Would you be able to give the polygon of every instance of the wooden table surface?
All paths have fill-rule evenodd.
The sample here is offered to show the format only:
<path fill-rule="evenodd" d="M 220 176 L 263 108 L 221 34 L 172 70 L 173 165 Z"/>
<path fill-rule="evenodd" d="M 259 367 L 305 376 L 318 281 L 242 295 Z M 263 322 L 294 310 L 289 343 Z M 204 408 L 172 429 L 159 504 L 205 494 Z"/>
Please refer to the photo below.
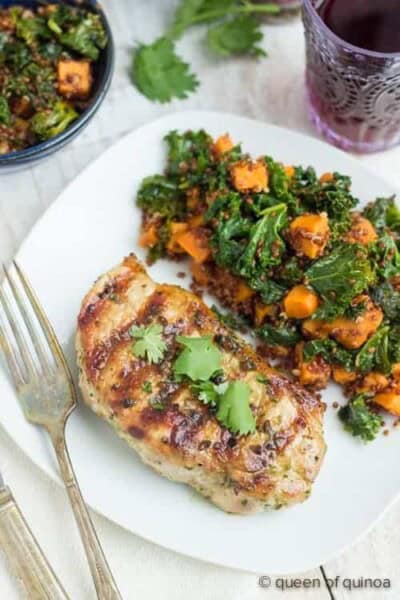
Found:
<path fill-rule="evenodd" d="M 227 111 L 251 117 L 315 135 L 308 122 L 304 98 L 304 46 L 300 20 L 265 26 L 265 47 L 270 57 L 259 62 L 248 60 L 218 61 L 211 59 L 202 45 L 204 30 L 200 28 L 190 33 L 179 44 L 179 49 L 192 63 L 201 80 L 201 88 L 189 100 L 165 105 L 153 104 L 138 94 L 128 81 L 132 47 L 140 40 L 149 41 L 161 33 L 176 3 L 172 0 L 104 0 L 103 4 L 111 21 L 117 47 L 116 70 L 111 90 L 98 115 L 82 136 L 58 154 L 33 168 L 0 176 L 0 256 L 5 262 L 11 258 L 32 226 L 65 187 L 83 168 L 121 136 L 139 125 L 169 112 L 194 108 Z M 273 576 L 271 589 L 259 588 L 256 576 L 202 564 L 158 548 L 127 533 L 100 517 L 94 517 L 100 534 L 125 598 L 152 598 L 216 600 L 228 597 L 234 599 L 283 598 L 283 594 Z M 71 540 L 64 539 L 60 549 L 60 522 L 73 532 L 72 522 L 63 492 L 36 469 L 5 434 L 0 431 L 0 464 L 23 509 L 74 600 L 94 597 L 76 534 L 71 533 Z M 297 600 L 312 598 L 324 600 L 332 597 L 343 600 L 353 598 L 392 600 L 400 599 L 400 503 L 396 502 L 366 537 L 323 567 L 327 578 L 340 577 L 339 585 L 330 593 L 325 586 L 321 570 L 295 575 L 300 578 L 318 578 L 322 587 L 292 589 L 289 594 Z M 388 152 L 361 158 L 366 164 L 400 188 L 400 148 Z M 0 595 L 2 600 L 17 598 L 14 583 L 0 561 Z M 362 578 L 391 579 L 391 589 L 347 589 Z M 301 551 L 301 539 L 292 541 Z M 299 585 L 287 578 L 287 585 Z M 350 503 L 352 499 L 351 490 L 347 490 Z M 221 132 L 225 128 L 221 116 Z"/>

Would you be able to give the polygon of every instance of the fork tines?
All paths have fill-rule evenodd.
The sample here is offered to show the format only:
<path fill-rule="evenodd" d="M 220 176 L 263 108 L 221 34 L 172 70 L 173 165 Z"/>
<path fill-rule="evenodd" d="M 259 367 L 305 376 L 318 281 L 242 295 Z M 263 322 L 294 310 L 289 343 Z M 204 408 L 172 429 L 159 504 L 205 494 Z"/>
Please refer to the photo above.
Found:
<path fill-rule="evenodd" d="M 3 349 L 7 363 L 15 384 L 18 388 L 29 382 L 34 375 L 39 373 L 46 374 L 54 363 L 52 357 L 58 345 L 51 327 L 29 283 L 19 266 L 14 261 L 14 268 L 8 270 L 3 266 L 5 278 L 0 288 L 0 343 Z"/>

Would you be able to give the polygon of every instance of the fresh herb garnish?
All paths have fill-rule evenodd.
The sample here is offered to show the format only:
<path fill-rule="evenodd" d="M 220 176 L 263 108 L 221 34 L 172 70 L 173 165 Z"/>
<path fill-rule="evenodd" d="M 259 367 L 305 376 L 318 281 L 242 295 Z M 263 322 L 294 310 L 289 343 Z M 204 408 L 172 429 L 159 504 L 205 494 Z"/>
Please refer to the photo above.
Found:
<path fill-rule="evenodd" d="M 250 396 L 250 388 L 245 382 L 239 381 L 230 382 L 226 390 L 219 400 L 218 407 L 216 415 L 218 420 L 228 429 L 233 432 L 240 435 L 245 435 L 255 431 L 255 420 L 250 408 L 249 400 Z"/>
<path fill-rule="evenodd" d="M 132 346 L 132 351 L 135 356 L 143 358 L 145 357 L 149 363 L 158 363 L 162 360 L 167 347 L 165 342 L 162 337 L 163 327 L 159 324 L 155 323 L 148 326 L 132 326 L 129 331 L 130 337 L 136 339 Z"/>
<path fill-rule="evenodd" d="M 217 55 L 225 56 L 230 56 L 236 54 L 247 54 L 258 57 L 266 56 L 265 51 L 256 44 L 264 38 L 258 22 L 253 16 L 243 15 L 226 21 L 208 30 L 207 43 L 210 50 Z"/>
<path fill-rule="evenodd" d="M 167 102 L 174 98 L 186 98 L 189 93 L 194 91 L 198 85 L 197 77 L 190 72 L 189 66 L 176 54 L 174 41 L 183 35 L 188 28 L 198 24 L 216 22 L 215 26 L 208 31 L 207 40 L 208 48 L 214 53 L 224 56 L 239 54 L 246 54 L 258 57 L 266 54 L 257 44 L 264 37 L 254 16 L 258 14 L 277 14 L 280 10 L 277 4 L 259 4 L 238 0 L 182 0 L 176 11 L 172 27 L 165 35 L 149 45 L 141 44 L 135 50 L 132 69 L 132 80 L 139 90 L 152 101 Z"/>
<path fill-rule="evenodd" d="M 175 362 L 173 368 L 175 375 L 189 377 L 193 382 L 202 381 L 207 381 L 221 368 L 222 353 L 212 341 L 211 336 L 193 337 L 178 336 L 176 339 L 179 344 L 184 347 Z"/>
<path fill-rule="evenodd" d="M 217 404 L 221 395 L 225 392 L 228 386 L 227 382 L 220 384 L 216 384 L 211 381 L 202 381 L 192 385 L 192 391 L 197 394 L 199 400 L 206 404 L 210 405 L 211 407 L 215 407 Z"/>
<path fill-rule="evenodd" d="M 171 101 L 174 97 L 182 99 L 186 98 L 190 92 L 194 91 L 199 84 L 195 75 L 190 72 L 189 65 L 186 63 L 176 54 L 173 42 L 169 39 L 165 38 L 161 38 L 149 45 L 143 45 L 139 46 L 135 53 L 132 71 L 132 79 L 140 91 L 151 100 L 163 103 Z"/>
<path fill-rule="evenodd" d="M 200 401 L 216 409 L 216 418 L 228 429 L 233 433 L 241 435 L 246 435 L 255 431 L 255 421 L 249 405 L 250 389 L 246 382 L 236 381 L 227 382 L 217 385 L 208 381 L 196 384 L 192 386 L 193 391 L 197 394 Z"/>

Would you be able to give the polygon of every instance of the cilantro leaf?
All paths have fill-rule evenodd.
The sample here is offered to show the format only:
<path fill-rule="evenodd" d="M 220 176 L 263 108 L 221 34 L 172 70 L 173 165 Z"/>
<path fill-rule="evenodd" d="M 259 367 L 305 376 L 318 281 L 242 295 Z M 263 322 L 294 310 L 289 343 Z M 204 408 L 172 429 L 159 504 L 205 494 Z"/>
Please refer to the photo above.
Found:
<path fill-rule="evenodd" d="M 149 363 L 158 363 L 162 360 L 167 347 L 165 342 L 162 337 L 163 327 L 159 324 L 155 323 L 147 327 L 145 326 L 132 326 L 129 332 L 131 337 L 138 340 L 132 345 L 132 351 L 135 356 L 140 357 L 146 357 Z"/>
<path fill-rule="evenodd" d="M 218 420 L 229 430 L 240 435 L 245 435 L 255 431 L 255 420 L 249 405 L 250 389 L 246 383 L 241 381 L 230 382 L 225 392 L 220 399 L 216 415 Z"/>
<path fill-rule="evenodd" d="M 204 0 L 183 0 L 178 6 L 176 10 L 174 21 L 171 31 L 172 37 L 180 37 L 188 26 L 190 26 L 193 19 L 199 12 L 202 8 L 204 4 Z"/>
<path fill-rule="evenodd" d="M 193 384 L 192 389 L 198 396 L 198 399 L 204 403 L 214 407 L 217 405 L 221 395 L 225 392 L 229 384 L 225 382 L 217 385 L 210 381 L 206 381 Z"/>
<path fill-rule="evenodd" d="M 210 50 L 215 54 L 222 56 L 229 56 L 239 54 L 248 54 L 259 57 L 266 55 L 265 51 L 256 44 L 263 39 L 263 34 L 257 21 L 251 15 L 241 15 L 237 17 L 221 23 L 210 29 L 207 35 L 207 43 Z"/>
<path fill-rule="evenodd" d="M 154 43 L 147 45 L 140 45 L 135 52 L 132 68 L 132 77 L 133 81 L 141 92 L 148 98 L 163 103 L 168 102 L 174 97 L 182 99 L 186 98 L 189 92 L 194 91 L 198 85 L 198 81 L 195 75 L 190 72 L 188 64 L 183 61 L 175 52 L 175 48 L 173 43 L 170 39 L 164 38 L 159 38 Z"/>
<path fill-rule="evenodd" d="M 185 347 L 180 354 L 174 364 L 173 368 L 175 375 L 183 375 L 188 377 L 193 381 L 208 381 L 217 370 L 221 368 L 222 353 L 212 342 L 211 336 L 197 337 L 191 337 L 179 336 L 176 338 L 178 343 Z"/>

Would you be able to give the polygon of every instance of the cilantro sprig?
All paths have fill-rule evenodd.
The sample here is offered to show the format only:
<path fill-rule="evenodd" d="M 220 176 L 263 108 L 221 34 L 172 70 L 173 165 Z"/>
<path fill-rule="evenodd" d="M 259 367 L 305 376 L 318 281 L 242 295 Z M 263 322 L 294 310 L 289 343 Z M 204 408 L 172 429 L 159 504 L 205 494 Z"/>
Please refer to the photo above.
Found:
<path fill-rule="evenodd" d="M 264 56 L 265 52 L 257 44 L 264 38 L 255 14 L 277 14 L 280 10 L 278 5 L 273 3 L 257 4 L 244 0 L 181 0 L 176 12 L 172 26 L 166 34 L 150 44 L 139 44 L 135 51 L 131 72 L 132 80 L 141 93 L 153 101 L 168 102 L 175 98 L 183 99 L 197 88 L 199 83 L 195 75 L 190 70 L 190 66 L 176 54 L 174 41 L 182 36 L 187 29 L 195 25 L 216 22 L 215 26 L 209 29 L 207 36 L 207 45 L 210 52 L 217 55 L 226 57 L 239 54 L 245 54 L 257 57 Z"/>
<path fill-rule="evenodd" d="M 149 363 L 158 363 L 162 360 L 167 347 L 165 342 L 162 337 L 163 328 L 160 324 L 156 323 L 146 326 L 132 326 L 129 331 L 130 337 L 136 340 L 132 346 L 132 351 L 135 356 L 143 358 L 146 358 Z"/>
<path fill-rule="evenodd" d="M 176 339 L 184 348 L 176 360 L 173 368 L 176 375 L 183 375 L 188 377 L 193 381 L 207 381 L 221 368 L 222 353 L 212 342 L 211 336 L 197 337 L 192 337 L 178 336 Z"/>
<path fill-rule="evenodd" d="M 189 92 L 194 91 L 199 83 L 195 75 L 190 72 L 189 67 L 175 52 L 174 44 L 169 38 L 158 38 L 154 43 L 147 45 L 141 45 L 136 52 L 134 57 L 133 72 L 133 78 L 138 88 L 145 96 L 151 100 L 157 100 L 162 103 L 170 101 L 174 97 L 182 99 L 186 98 Z"/>
<path fill-rule="evenodd" d="M 241 435 L 246 435 L 255 431 L 255 420 L 250 408 L 249 400 L 250 396 L 250 387 L 243 381 L 233 381 L 216 384 L 210 379 L 221 371 L 222 354 L 212 341 L 211 336 L 195 337 L 178 336 L 177 340 L 184 348 L 177 357 L 173 367 L 175 375 L 182 377 L 186 377 L 192 381 L 192 391 L 197 394 L 199 400 L 215 409 L 218 421 L 233 433 Z"/>
<path fill-rule="evenodd" d="M 255 431 L 255 420 L 250 408 L 249 400 L 250 396 L 250 388 L 244 381 L 231 381 L 226 390 L 219 400 L 216 416 L 219 421 L 232 432 L 241 435 L 245 435 Z"/>

